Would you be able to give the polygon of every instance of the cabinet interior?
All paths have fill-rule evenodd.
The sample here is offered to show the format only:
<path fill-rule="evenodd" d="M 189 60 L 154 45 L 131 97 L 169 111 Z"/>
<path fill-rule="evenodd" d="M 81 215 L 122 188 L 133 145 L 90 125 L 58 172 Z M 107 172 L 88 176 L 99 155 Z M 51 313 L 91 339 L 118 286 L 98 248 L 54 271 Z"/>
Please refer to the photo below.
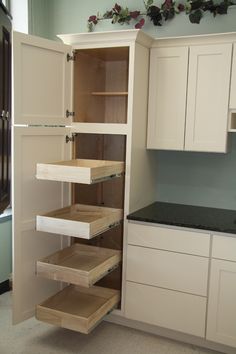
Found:
<path fill-rule="evenodd" d="M 75 51 L 74 74 L 74 109 L 75 113 L 74 122 L 99 123 L 127 123 L 127 117 L 128 82 L 129 52 L 129 47 L 116 47 L 112 48 L 84 49 Z"/>
<path fill-rule="evenodd" d="M 74 158 L 85 159 L 111 160 L 116 161 L 125 161 L 126 151 L 126 137 L 122 135 L 92 134 L 77 134 L 74 143 Z M 72 202 L 80 204 L 101 206 L 122 209 L 124 208 L 124 194 L 125 180 L 124 175 L 119 178 L 115 178 L 107 181 L 90 185 L 81 184 L 77 183 L 72 185 Z M 95 246 L 119 250 L 123 250 L 123 225 L 122 221 L 119 225 L 90 240 L 74 239 L 74 242 L 87 244 Z M 97 285 L 115 289 L 121 289 L 122 269 L 120 265 L 118 268 L 110 273 L 98 282 Z"/>

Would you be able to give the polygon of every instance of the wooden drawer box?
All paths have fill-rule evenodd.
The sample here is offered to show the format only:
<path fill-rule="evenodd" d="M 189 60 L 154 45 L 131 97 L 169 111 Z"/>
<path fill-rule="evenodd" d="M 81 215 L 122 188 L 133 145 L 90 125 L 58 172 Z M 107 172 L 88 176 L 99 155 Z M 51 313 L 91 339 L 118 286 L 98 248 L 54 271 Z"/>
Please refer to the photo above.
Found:
<path fill-rule="evenodd" d="M 46 214 L 37 216 L 36 227 L 37 231 L 41 231 L 88 239 L 92 238 L 99 234 L 104 232 L 120 222 L 123 218 L 123 210 L 119 209 L 96 206 L 88 205 L 76 204 L 74 205 L 50 212 Z"/>
<path fill-rule="evenodd" d="M 85 159 L 74 159 L 76 160 L 63 161 L 48 163 L 38 163 L 36 177 L 39 179 L 66 182 L 80 183 L 89 184 L 100 182 L 100 181 L 115 177 L 120 174 L 124 172 L 124 162 L 116 161 L 97 160 Z"/>
<path fill-rule="evenodd" d="M 127 271 L 126 276 L 127 280 L 139 283 L 161 287 L 190 293 L 203 296 L 207 296 L 207 289 L 208 267 L 209 259 L 201 257 L 183 254 L 160 250 L 128 245 L 127 256 Z"/>
<path fill-rule="evenodd" d="M 86 288 L 70 285 L 55 295 L 51 297 L 36 307 L 36 317 L 37 319 L 50 324 L 77 331 L 87 334 L 96 326 L 104 316 L 117 305 L 120 299 L 120 292 L 116 290 L 99 287 Z"/>
<path fill-rule="evenodd" d="M 89 287 L 106 275 L 116 267 L 117 267 L 121 260 L 121 251 L 99 247 L 90 246 L 76 243 L 69 247 L 55 253 L 37 262 L 37 275 L 43 277 L 54 280 L 66 282 L 86 287 Z"/>
<path fill-rule="evenodd" d="M 128 244 L 146 247 L 168 250 L 172 251 L 185 253 L 209 257 L 210 241 L 210 235 L 206 233 L 189 231 L 185 230 L 166 228 L 157 226 L 145 225 L 128 222 Z"/>
<path fill-rule="evenodd" d="M 125 317 L 135 320 L 163 327 L 201 337 L 204 337 L 205 333 L 206 298 L 178 292 L 139 284 L 128 282 L 126 282 L 126 290 Z"/>
<path fill-rule="evenodd" d="M 236 262 L 236 237 L 222 236 L 214 235 L 213 237 L 212 256 L 214 258 L 222 259 Z"/>

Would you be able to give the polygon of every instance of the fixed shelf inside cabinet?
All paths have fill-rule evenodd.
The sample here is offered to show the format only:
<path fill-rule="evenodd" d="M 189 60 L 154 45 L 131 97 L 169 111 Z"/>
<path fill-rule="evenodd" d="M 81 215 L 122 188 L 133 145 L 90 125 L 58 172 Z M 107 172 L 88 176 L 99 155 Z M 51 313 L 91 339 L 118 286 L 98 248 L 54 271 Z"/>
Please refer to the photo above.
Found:
<path fill-rule="evenodd" d="M 70 236 L 87 239 L 90 239 L 119 224 L 119 223 L 123 218 L 123 210 L 121 209 L 111 208 L 89 205 L 76 204 L 71 206 L 50 212 L 46 214 L 37 216 L 36 225 L 37 231 L 40 231 L 65 235 Z"/>
<path fill-rule="evenodd" d="M 74 160 L 54 162 L 50 163 L 38 163 L 36 176 L 38 179 L 59 181 L 64 182 L 71 182 L 76 183 L 91 184 L 96 183 L 117 177 L 121 176 L 124 171 L 124 162 L 120 161 L 95 160 L 89 159 L 74 159 Z"/>
<path fill-rule="evenodd" d="M 41 321 L 54 325 L 87 334 L 102 320 L 102 318 L 118 304 L 120 300 L 120 291 L 99 287 L 85 288 L 73 285 L 70 285 L 55 295 L 51 297 L 39 305 L 36 306 L 36 318 Z"/>
<path fill-rule="evenodd" d="M 123 124 L 127 123 L 128 88 L 129 66 L 129 46 L 125 47 L 102 48 L 90 49 L 79 49 L 75 51 L 74 72 L 74 110 L 75 114 L 73 118 L 74 122 L 99 123 L 118 123 Z"/>
<path fill-rule="evenodd" d="M 100 92 L 96 91 L 98 92 L 92 92 L 91 94 L 95 96 L 127 96 L 128 94 L 128 92 Z"/>
<path fill-rule="evenodd" d="M 121 251 L 76 243 L 69 247 L 55 253 L 41 260 L 37 261 L 37 275 L 49 279 L 66 282 L 72 284 L 88 287 L 92 286 L 95 283 L 117 267 L 121 260 Z"/>

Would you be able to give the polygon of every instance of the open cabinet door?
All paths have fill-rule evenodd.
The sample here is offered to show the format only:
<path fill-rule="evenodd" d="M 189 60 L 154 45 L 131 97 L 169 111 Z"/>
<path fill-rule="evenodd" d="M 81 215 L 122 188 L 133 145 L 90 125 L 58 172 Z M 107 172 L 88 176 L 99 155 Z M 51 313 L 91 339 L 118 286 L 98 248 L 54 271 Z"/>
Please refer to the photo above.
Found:
<path fill-rule="evenodd" d="M 69 238 L 63 238 L 59 235 L 48 234 L 36 231 L 36 215 L 69 205 L 69 185 L 58 182 L 41 181 L 36 179 L 36 164 L 42 162 L 50 162 L 70 159 L 70 144 L 66 144 L 65 137 L 70 133 L 70 129 L 63 127 L 71 122 L 66 117 L 66 110 L 71 108 L 71 62 L 67 60 L 67 54 L 71 51 L 70 47 L 63 44 L 19 33 L 14 33 L 13 38 L 13 130 L 13 145 L 12 149 L 13 169 L 12 194 L 13 218 L 13 322 L 18 323 L 34 315 L 35 305 L 60 289 L 60 283 L 38 278 L 35 274 L 36 261 L 41 258 L 47 256 L 63 247 L 63 243 L 68 243 Z"/>
<path fill-rule="evenodd" d="M 27 127 L 13 127 L 13 183 L 12 187 L 13 191 L 13 303 L 13 322 L 18 323 L 34 315 L 35 305 L 59 290 L 60 283 L 37 277 L 35 273 L 36 265 L 36 261 L 68 245 L 69 238 L 63 237 L 59 235 L 45 233 L 36 231 L 36 215 L 69 205 L 69 184 L 58 182 L 43 181 L 35 179 L 37 162 L 48 162 L 64 160 L 70 157 L 70 144 L 66 144 L 65 140 L 66 134 L 69 134 L 69 128 Z"/>
<path fill-rule="evenodd" d="M 37 37 L 15 32 L 13 34 L 13 94 L 14 98 L 13 115 L 13 124 L 48 125 L 70 125 L 70 118 L 66 115 L 67 110 L 71 112 L 71 83 L 72 65 L 70 60 L 67 60 L 67 54 L 71 53 L 71 46 L 65 45 L 61 43 Z"/>

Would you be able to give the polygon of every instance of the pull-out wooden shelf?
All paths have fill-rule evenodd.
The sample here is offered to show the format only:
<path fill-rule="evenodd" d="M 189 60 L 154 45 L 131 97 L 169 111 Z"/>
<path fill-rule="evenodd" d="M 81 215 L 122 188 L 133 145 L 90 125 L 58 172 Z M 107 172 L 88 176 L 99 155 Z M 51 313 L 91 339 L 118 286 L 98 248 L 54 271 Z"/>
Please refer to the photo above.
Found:
<path fill-rule="evenodd" d="M 103 181 L 112 178 L 120 176 L 124 171 L 124 162 L 116 161 L 99 160 L 85 159 L 74 159 L 74 160 L 54 162 L 52 163 L 38 163 L 36 176 L 38 179 L 59 181 L 64 182 L 80 183 L 87 184 L 91 184 Z"/>
<path fill-rule="evenodd" d="M 46 214 L 37 216 L 36 225 L 37 230 L 40 231 L 59 234 L 81 238 L 90 239 L 101 233 L 102 233 L 118 224 L 123 218 L 123 209 L 118 209 L 86 205 L 76 204 L 74 205 L 50 212 Z"/>
<path fill-rule="evenodd" d="M 120 300 L 120 292 L 116 290 L 98 287 L 85 288 L 73 285 L 70 285 L 55 295 L 51 297 L 41 304 L 36 306 L 36 319 L 58 326 L 87 334 L 95 327 L 105 315 L 117 305 Z"/>
<path fill-rule="evenodd" d="M 72 246 L 57 252 L 37 262 L 37 275 L 50 279 L 67 282 L 72 284 L 89 287 L 99 280 L 115 268 L 121 262 L 121 251 L 97 247 L 80 244 L 73 244 Z"/>

